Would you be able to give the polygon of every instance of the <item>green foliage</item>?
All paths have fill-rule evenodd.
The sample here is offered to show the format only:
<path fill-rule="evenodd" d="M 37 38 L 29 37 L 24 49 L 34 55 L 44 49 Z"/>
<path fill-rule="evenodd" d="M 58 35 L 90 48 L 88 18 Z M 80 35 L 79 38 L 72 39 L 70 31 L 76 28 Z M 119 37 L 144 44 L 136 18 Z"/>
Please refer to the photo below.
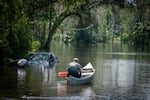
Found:
<path fill-rule="evenodd" d="M 137 1 L 137 9 L 134 5 L 133 8 L 125 8 L 125 6 L 121 9 L 120 5 L 124 4 L 124 1 L 122 0 L 116 3 L 116 1 L 101 2 L 101 0 L 97 2 L 97 0 L 39 0 L 2 0 L 0 3 L 0 49 L 1 54 L 0 57 L 2 59 L 5 57 L 14 59 L 22 57 L 32 50 L 36 50 L 40 46 L 44 45 L 48 47 L 50 46 L 50 42 L 53 38 L 53 35 L 58 32 L 58 28 L 59 28 L 59 34 L 62 28 L 66 28 L 69 38 L 65 39 L 68 41 L 72 40 L 72 37 L 78 41 L 89 42 L 91 39 L 95 41 L 106 41 L 113 37 L 117 38 L 122 36 L 123 41 L 143 42 L 145 40 L 149 43 L 149 9 L 148 0 L 144 1 Z M 72 28 L 81 28 L 89 26 L 89 25 L 94 24 L 92 32 L 89 30 L 77 32 L 73 32 Z M 69 15 L 74 21 L 69 22 L 69 20 L 63 22 Z M 72 15 L 79 16 L 76 18 Z M 63 27 L 59 27 L 62 24 L 64 22 L 62 26 Z M 59 37 L 57 33 L 57 39 Z"/>
<path fill-rule="evenodd" d="M 73 0 L 61 0 L 58 2 L 64 6 L 64 7 L 70 11 L 74 11 L 77 7 L 79 7 L 87 2 L 85 1 L 87 0 L 79 0 L 81 1 Z"/>
<path fill-rule="evenodd" d="M 2 63 L 4 59 L 7 58 L 15 59 L 23 57 L 28 53 L 31 47 L 31 39 L 29 23 L 28 16 L 26 16 L 26 15 L 22 9 L 23 5 L 23 2 L 19 0 L 11 0 L 9 1 L 4 1 L 0 2 L 1 9 L 0 14 L 1 12 L 0 19 L 0 38 L 0 50 L 1 54 L 0 56 L 1 60 L 0 60 Z"/>
<path fill-rule="evenodd" d="M 10 48 L 10 57 L 16 58 L 23 57 L 30 51 L 31 47 L 31 35 L 28 33 L 30 33 L 30 29 L 28 24 L 28 20 L 27 16 L 24 15 L 20 18 L 19 18 L 17 22 L 12 25 L 12 28 L 11 33 L 8 34 L 7 39 L 9 42 L 8 48 L 9 46 Z"/>
<path fill-rule="evenodd" d="M 142 43 L 143 42 L 142 37 L 143 39 L 144 27 L 145 27 L 144 23 L 139 23 L 141 22 L 134 24 L 132 28 L 132 32 L 131 30 L 132 34 L 129 36 L 131 36 L 130 40 L 135 43 Z"/>
<path fill-rule="evenodd" d="M 32 50 L 33 52 L 38 50 L 40 46 L 41 45 L 39 41 L 32 41 Z"/>
<path fill-rule="evenodd" d="M 130 37 L 130 36 L 131 35 L 127 34 L 124 33 L 122 37 L 122 40 L 125 42 L 129 41 Z"/>
<path fill-rule="evenodd" d="M 90 43 L 91 41 L 90 42 L 91 38 L 90 30 L 83 30 L 85 31 L 80 31 L 76 33 L 74 37 L 75 41 L 75 42 L 82 43 Z"/>

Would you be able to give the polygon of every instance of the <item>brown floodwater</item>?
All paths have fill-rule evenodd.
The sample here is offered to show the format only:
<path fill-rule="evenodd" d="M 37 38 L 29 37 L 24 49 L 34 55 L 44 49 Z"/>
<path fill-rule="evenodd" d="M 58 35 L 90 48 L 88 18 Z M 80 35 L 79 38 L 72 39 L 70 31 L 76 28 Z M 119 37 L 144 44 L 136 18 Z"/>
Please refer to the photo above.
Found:
<path fill-rule="evenodd" d="M 59 64 L 55 67 L 45 67 L 42 65 L 32 67 L 26 66 L 22 68 L 9 66 L 2 66 L 0 73 L 0 99 L 5 99 L 20 100 L 20 99 L 27 100 L 25 99 L 32 100 L 150 100 L 150 48 L 143 48 L 127 44 L 113 43 L 115 44 L 109 43 L 105 44 L 81 45 L 73 45 L 69 44 L 67 45 L 59 43 L 53 43 L 52 46 L 51 51 L 57 56 L 59 60 Z M 58 72 L 66 70 L 66 65 L 71 61 L 74 56 L 80 58 L 80 62 L 83 67 L 85 65 L 89 62 L 91 62 L 96 70 L 95 74 L 94 79 L 91 84 L 84 85 L 78 86 L 68 86 L 66 83 L 65 77 L 61 77 L 57 76 Z"/>

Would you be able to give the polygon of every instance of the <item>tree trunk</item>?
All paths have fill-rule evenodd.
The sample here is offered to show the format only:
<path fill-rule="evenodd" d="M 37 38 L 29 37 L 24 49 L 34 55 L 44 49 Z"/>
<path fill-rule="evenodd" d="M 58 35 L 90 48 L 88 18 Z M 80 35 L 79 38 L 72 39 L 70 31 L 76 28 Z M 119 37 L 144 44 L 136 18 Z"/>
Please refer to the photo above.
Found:
<path fill-rule="evenodd" d="M 80 16 L 78 14 L 73 12 L 70 12 L 67 10 L 65 11 L 58 16 L 55 21 L 53 25 L 52 26 L 51 15 L 50 16 L 49 28 L 49 32 L 48 37 L 46 41 L 46 43 L 44 47 L 46 50 L 50 50 L 50 46 L 52 39 L 53 35 L 55 34 L 56 30 L 60 24 L 61 24 L 64 19 L 71 15 L 76 15 Z"/>
<path fill-rule="evenodd" d="M 48 37 L 46 43 L 44 47 L 47 51 L 48 50 L 50 49 L 50 45 L 52 40 L 52 38 L 56 29 L 56 27 L 54 30 L 54 26 L 52 29 L 51 26 L 51 22 L 49 22 L 49 30 Z"/>
<path fill-rule="evenodd" d="M 40 40 L 41 45 L 40 48 L 43 49 L 45 44 L 46 36 L 46 22 L 43 22 L 42 27 L 42 31 L 39 33 L 41 33 Z"/>

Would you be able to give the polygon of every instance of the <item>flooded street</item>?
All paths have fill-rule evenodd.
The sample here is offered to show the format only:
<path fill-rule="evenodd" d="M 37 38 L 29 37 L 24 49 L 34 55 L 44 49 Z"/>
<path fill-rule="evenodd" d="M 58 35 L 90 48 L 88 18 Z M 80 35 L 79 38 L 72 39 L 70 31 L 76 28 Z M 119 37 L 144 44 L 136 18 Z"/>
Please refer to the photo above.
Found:
<path fill-rule="evenodd" d="M 55 67 L 44 67 L 43 65 L 31 67 L 27 66 L 23 68 L 12 67 L 8 67 L 4 66 L 0 71 L 0 99 L 4 99 L 11 98 L 18 100 L 19 99 L 23 99 L 44 100 L 42 99 L 51 100 L 109 100 L 150 100 L 150 49 L 144 48 L 136 47 L 132 45 L 116 43 L 112 44 L 112 43 L 105 44 L 91 45 L 73 45 L 67 44 L 69 45 L 54 43 L 50 51 L 56 54 L 59 60 L 59 64 Z M 78 86 L 68 86 L 66 82 L 65 77 L 61 77 L 57 76 L 57 72 L 66 71 L 66 65 L 71 61 L 74 56 L 80 58 L 80 62 L 82 66 L 86 65 L 89 62 L 91 62 L 96 70 L 95 74 L 94 79 L 91 84 Z"/>

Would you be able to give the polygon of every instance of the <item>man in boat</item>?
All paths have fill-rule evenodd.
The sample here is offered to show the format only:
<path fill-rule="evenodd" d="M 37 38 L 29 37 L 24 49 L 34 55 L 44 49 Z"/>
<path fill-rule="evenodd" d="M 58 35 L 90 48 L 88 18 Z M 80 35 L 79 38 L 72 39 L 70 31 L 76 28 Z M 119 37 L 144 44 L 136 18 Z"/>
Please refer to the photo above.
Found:
<path fill-rule="evenodd" d="M 79 78 L 81 77 L 81 65 L 79 63 L 79 59 L 77 58 L 73 58 L 73 61 L 72 62 L 68 64 L 68 70 L 67 68 L 68 73 L 67 77 L 69 77 L 69 75 L 73 75 L 71 76 Z"/>

